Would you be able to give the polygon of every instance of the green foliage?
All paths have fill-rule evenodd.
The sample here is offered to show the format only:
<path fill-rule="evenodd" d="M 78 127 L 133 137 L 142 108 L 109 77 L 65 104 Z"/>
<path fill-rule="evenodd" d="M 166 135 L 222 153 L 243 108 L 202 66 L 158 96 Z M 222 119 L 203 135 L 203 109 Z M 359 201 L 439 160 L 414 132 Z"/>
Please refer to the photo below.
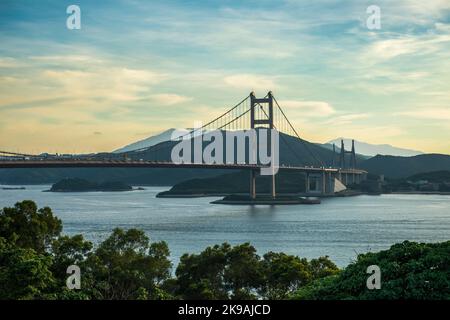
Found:
<path fill-rule="evenodd" d="M 337 273 L 339 270 L 333 262 L 326 257 L 322 257 L 308 261 L 307 259 L 281 253 L 270 252 L 265 254 L 262 262 L 264 278 L 264 284 L 261 289 L 261 294 L 264 298 L 271 299 L 285 299 L 293 292 L 299 288 L 304 286 L 311 282 L 312 280 L 325 277 L 329 275 Z"/>
<path fill-rule="evenodd" d="M 169 254 L 169 250 L 165 242 L 154 243 L 150 244 L 149 239 L 142 230 L 132 229 L 126 231 L 119 229 L 115 229 L 109 238 L 104 241 L 92 254 L 90 254 L 83 265 L 85 271 L 84 275 L 86 290 L 93 299 L 129 299 L 158 298 L 161 294 L 157 288 L 163 281 L 169 278 L 170 274 L 171 263 L 168 258 Z"/>
<path fill-rule="evenodd" d="M 59 236 L 62 230 L 62 225 L 61 220 L 53 216 L 51 209 L 47 207 L 42 208 L 38 210 L 36 204 L 32 201 L 25 201 L 16 203 L 14 207 L 10 208 L 5 208 L 0 211 L 0 236 L 6 239 L 9 243 L 13 243 L 20 248 L 30 248 L 39 253 L 44 253 L 54 239 Z"/>
<path fill-rule="evenodd" d="M 66 271 L 68 266 L 73 265 L 81 265 L 89 252 L 91 251 L 92 247 L 92 243 L 88 241 L 85 241 L 82 235 L 76 235 L 72 237 L 66 236 L 62 236 L 55 240 L 52 244 L 51 249 L 51 253 L 54 258 L 53 260 L 53 264 L 51 269 L 54 275 L 59 279 L 65 279 L 67 276 Z M 65 287 L 65 280 L 60 285 Z"/>
<path fill-rule="evenodd" d="M 169 250 L 165 242 L 150 243 L 149 239 L 142 230 L 131 229 L 127 231 L 115 229 L 109 238 L 99 245 L 96 250 L 92 252 L 92 243 L 85 241 L 82 235 L 68 236 L 61 236 L 62 226 L 61 221 L 54 216 L 49 208 L 38 209 L 33 201 L 23 201 L 10 208 L 4 208 L 0 213 L 0 299 L 171 299 L 170 295 L 161 288 L 170 275 L 171 264 L 168 258 Z M 75 264 L 81 268 L 81 290 L 70 290 L 66 288 L 67 267 Z"/>
<path fill-rule="evenodd" d="M 351 264 L 341 273 L 336 277 L 327 278 L 321 281 L 315 282 L 310 286 L 298 290 L 294 297 L 298 299 L 418 299 L 450 299 L 450 241 L 435 244 L 417 243 L 406 241 L 402 243 L 393 245 L 390 249 L 376 253 L 367 253 L 358 256 L 357 261 Z M 366 271 L 369 265 L 378 265 L 381 270 L 381 290 L 369 290 L 366 286 L 366 280 L 369 276 Z"/>
<path fill-rule="evenodd" d="M 0 299 L 28 299 L 45 298 L 46 291 L 54 286 L 55 280 L 50 270 L 52 262 L 51 257 L 37 253 L 35 250 L 28 248 L 20 248 L 16 246 L 4 245 L 0 249 Z"/>
<path fill-rule="evenodd" d="M 256 249 L 248 243 L 232 247 L 227 243 L 207 248 L 199 254 L 184 254 L 181 258 L 176 272 L 178 289 L 177 293 L 184 299 L 253 299 L 256 297 L 254 288 L 261 282 L 261 272 L 259 262 L 259 257 L 256 253 Z"/>
<path fill-rule="evenodd" d="M 268 252 L 262 257 L 258 256 L 255 248 L 248 243 L 232 246 L 226 243 L 209 247 L 197 254 L 183 254 L 176 270 L 176 277 L 171 277 L 170 250 L 165 242 L 151 242 L 142 230 L 132 229 L 127 230 L 115 229 L 109 237 L 95 248 L 79 234 L 71 237 L 59 235 L 62 230 L 61 221 L 54 216 L 49 208 L 38 209 L 32 201 L 23 201 L 10 208 L 4 208 L 0 213 L 0 299 L 162 299 L 308 299 L 450 299 L 450 241 L 432 244 L 405 242 L 394 245 L 388 250 L 359 255 L 356 261 L 340 271 L 327 256 L 310 260 L 283 253 Z M 70 290 L 66 288 L 67 267 L 74 264 L 81 268 L 81 290 Z M 366 289 L 367 269 L 371 265 L 378 265 L 381 270 L 381 290 L 370 290 Z"/>
<path fill-rule="evenodd" d="M 326 256 L 311 261 L 287 254 L 270 252 L 264 255 L 263 260 L 258 256 L 254 247 L 247 243 L 233 247 L 226 243 L 207 248 L 199 254 L 186 254 L 182 256 L 176 272 L 177 294 L 184 299 L 254 299 L 258 298 L 273 299 L 284 299 L 295 290 L 315 279 L 336 273 L 338 269 Z"/>
<path fill-rule="evenodd" d="M 228 263 L 228 255 L 231 249 L 229 244 L 224 243 L 220 246 L 209 247 L 199 254 L 185 254 L 180 258 L 180 262 L 176 270 L 177 284 L 179 287 L 177 293 L 185 299 L 228 299 L 228 294 L 227 290 L 224 286 L 224 277 L 225 267 Z"/>

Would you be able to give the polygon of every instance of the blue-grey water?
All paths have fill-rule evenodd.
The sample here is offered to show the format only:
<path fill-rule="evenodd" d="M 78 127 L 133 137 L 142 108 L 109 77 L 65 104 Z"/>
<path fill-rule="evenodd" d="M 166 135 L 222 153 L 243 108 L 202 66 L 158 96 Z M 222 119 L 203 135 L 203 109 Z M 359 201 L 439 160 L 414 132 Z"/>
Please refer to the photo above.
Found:
<path fill-rule="evenodd" d="M 280 251 L 309 258 L 327 255 L 341 267 L 355 259 L 357 253 L 387 249 L 394 243 L 406 240 L 428 242 L 444 241 L 450 239 L 450 196 L 440 195 L 398 195 L 364 196 L 324 199 L 320 205 L 270 206 L 230 206 L 209 204 L 214 198 L 173 199 L 155 198 L 156 193 L 169 189 L 162 187 L 148 187 L 143 191 L 121 192 L 65 193 L 41 192 L 51 186 L 26 186 L 26 190 L 0 190 L 0 207 L 11 206 L 16 202 L 27 199 L 36 201 L 39 207 L 48 206 L 52 208 L 54 213 L 63 221 L 64 233 L 72 235 L 80 233 L 90 240 L 96 243 L 106 238 L 113 228 L 142 228 L 153 241 L 164 240 L 168 242 L 171 252 L 171 258 L 175 264 L 183 253 L 199 252 L 209 245 L 218 244 L 226 241 L 234 244 L 249 242 L 255 246 L 260 254 L 270 251 Z"/>

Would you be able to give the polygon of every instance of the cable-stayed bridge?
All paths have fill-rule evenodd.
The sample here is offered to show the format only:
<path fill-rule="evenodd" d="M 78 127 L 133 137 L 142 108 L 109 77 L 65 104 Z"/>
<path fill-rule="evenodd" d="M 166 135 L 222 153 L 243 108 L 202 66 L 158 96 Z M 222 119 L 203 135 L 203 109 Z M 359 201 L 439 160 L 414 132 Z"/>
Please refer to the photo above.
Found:
<path fill-rule="evenodd" d="M 346 184 L 359 183 L 366 178 L 367 171 L 356 169 L 356 156 L 354 146 L 351 151 L 346 151 L 342 144 L 339 159 L 339 165 L 335 166 L 335 155 L 333 150 L 332 164 L 327 165 L 321 156 L 317 154 L 317 148 L 301 138 L 299 134 L 276 99 L 270 91 L 264 98 L 257 98 L 252 92 L 237 104 L 209 122 L 178 137 L 178 140 L 187 139 L 193 142 L 197 137 L 212 131 L 229 132 L 237 132 L 252 129 L 260 130 L 264 128 L 279 131 L 279 144 L 283 147 L 280 156 L 289 155 L 290 163 L 283 162 L 276 167 L 280 170 L 295 170 L 305 173 L 305 190 L 307 195 L 331 195 L 338 191 L 345 189 Z M 250 196 L 256 198 L 256 177 L 261 169 L 269 169 L 270 165 L 250 162 L 248 157 L 240 160 L 233 157 L 233 161 L 220 161 L 212 163 L 194 159 L 176 163 L 166 157 L 161 159 L 161 154 L 169 154 L 175 143 L 160 143 L 154 146 L 122 154 L 70 155 L 36 155 L 17 153 L 6 151 L 0 151 L 0 168 L 93 168 L 111 167 L 156 168 L 198 168 L 246 170 L 250 172 Z M 275 182 L 276 174 L 271 177 L 271 196 L 276 198 Z M 270 137 L 267 142 L 267 148 L 272 154 Z M 345 155 L 350 153 L 350 160 L 346 166 Z M 139 157 L 145 153 L 145 159 Z"/>

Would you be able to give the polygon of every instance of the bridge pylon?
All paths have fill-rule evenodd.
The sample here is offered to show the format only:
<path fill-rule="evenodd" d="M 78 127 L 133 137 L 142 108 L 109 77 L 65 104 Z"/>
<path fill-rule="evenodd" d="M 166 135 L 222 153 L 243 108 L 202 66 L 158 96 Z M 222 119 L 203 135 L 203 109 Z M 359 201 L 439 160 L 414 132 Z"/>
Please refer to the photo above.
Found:
<path fill-rule="evenodd" d="M 259 125 L 267 126 L 269 130 L 270 129 L 274 129 L 274 123 L 273 100 L 273 95 L 271 91 L 269 91 L 265 98 L 256 98 L 254 92 L 250 92 L 250 125 L 251 129 L 255 129 Z M 256 196 L 256 192 L 255 173 L 251 172 L 251 176 L 250 195 L 253 200 Z M 276 197 L 276 187 L 275 174 L 272 174 L 271 179 L 271 197 L 274 198 Z M 271 140 L 271 135 L 269 135 L 268 144 L 270 146 L 272 145 Z M 265 115 L 265 118 L 257 118 L 258 113 L 260 116 L 261 114 Z M 262 112 L 257 112 L 257 108 L 261 108 Z M 273 150 L 270 150 L 272 155 Z"/>
<path fill-rule="evenodd" d="M 256 98 L 254 92 L 250 92 L 250 100 L 251 104 L 250 105 L 251 108 L 250 113 L 251 111 L 250 122 L 251 120 L 250 126 L 252 129 L 256 128 L 256 125 L 268 125 L 269 129 L 274 129 L 273 106 L 273 96 L 271 91 L 269 91 L 266 97 L 262 98 Z M 258 105 L 262 110 L 266 106 L 268 112 L 264 112 L 264 114 L 267 114 L 267 118 L 256 118 L 256 109 Z"/>
<path fill-rule="evenodd" d="M 350 154 L 350 158 L 349 169 L 356 169 L 356 156 L 354 140 L 352 140 L 352 146 L 351 151 L 349 151 L 345 150 L 345 147 L 344 142 L 341 138 L 340 162 L 339 165 L 341 169 L 346 169 L 346 165 L 345 156 L 346 154 Z"/>

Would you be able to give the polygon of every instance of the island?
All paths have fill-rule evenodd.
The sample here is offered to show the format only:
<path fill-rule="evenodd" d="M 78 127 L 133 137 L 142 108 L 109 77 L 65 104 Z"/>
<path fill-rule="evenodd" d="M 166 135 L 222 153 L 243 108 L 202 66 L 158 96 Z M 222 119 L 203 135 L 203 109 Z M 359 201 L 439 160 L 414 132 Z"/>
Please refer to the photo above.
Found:
<path fill-rule="evenodd" d="M 268 195 L 257 195 L 254 199 L 247 195 L 239 195 L 233 194 L 231 195 L 226 195 L 223 199 L 217 200 L 210 202 L 213 204 L 241 205 L 282 205 L 305 204 L 321 204 L 321 199 L 314 197 L 301 197 L 294 195 L 279 195 L 274 198 Z"/>
<path fill-rule="evenodd" d="M 132 191 L 133 187 L 122 182 L 114 181 L 108 181 L 99 183 L 90 181 L 84 179 L 76 178 L 66 178 L 52 185 L 51 189 L 46 191 L 53 192 L 96 192 L 100 191 L 107 192 Z"/>

